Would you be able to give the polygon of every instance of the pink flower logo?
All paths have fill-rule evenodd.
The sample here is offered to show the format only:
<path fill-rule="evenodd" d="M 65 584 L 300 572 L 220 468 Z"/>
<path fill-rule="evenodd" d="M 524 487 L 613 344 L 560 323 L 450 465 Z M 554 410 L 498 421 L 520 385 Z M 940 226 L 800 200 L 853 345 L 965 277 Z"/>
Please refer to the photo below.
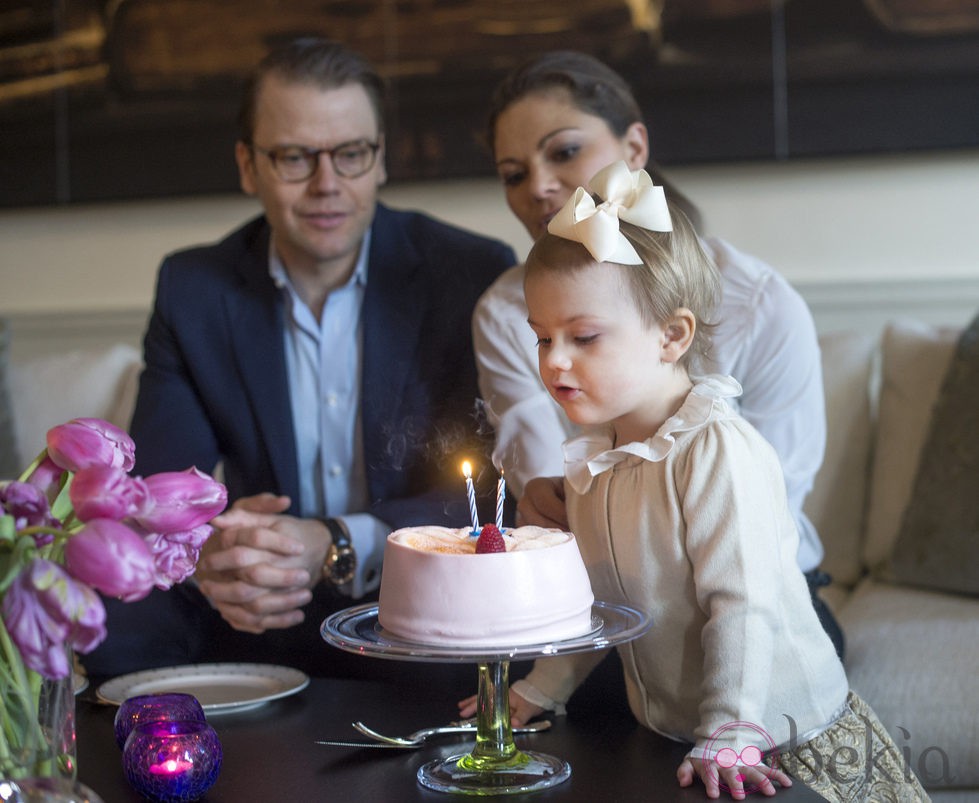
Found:
<path fill-rule="evenodd" d="M 765 755 L 777 757 L 777 746 L 771 736 L 763 729 L 752 723 L 741 721 L 735 721 L 726 724 L 714 731 L 704 749 L 704 753 L 709 773 L 714 774 L 713 761 L 721 768 L 732 768 L 738 765 L 745 767 L 764 767 L 766 778 L 771 779 L 775 770 L 764 762 Z M 744 786 L 744 793 L 749 794 L 759 790 L 760 786 L 754 782 Z M 714 777 L 721 789 L 730 793 L 731 789 L 718 777 Z M 768 748 L 765 752 L 758 746 L 758 742 L 765 744 Z M 740 774 L 737 779 L 743 783 L 746 779 Z"/>

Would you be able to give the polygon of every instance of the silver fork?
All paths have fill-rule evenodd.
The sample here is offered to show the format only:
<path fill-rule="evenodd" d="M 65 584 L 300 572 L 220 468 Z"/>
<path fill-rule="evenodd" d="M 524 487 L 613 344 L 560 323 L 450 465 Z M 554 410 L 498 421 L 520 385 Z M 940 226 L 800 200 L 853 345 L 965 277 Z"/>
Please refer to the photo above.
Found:
<path fill-rule="evenodd" d="M 364 743 L 319 740 L 315 743 L 341 746 L 374 747 L 389 747 L 407 749 L 413 749 L 421 747 L 429 737 L 445 734 L 473 733 L 477 730 L 472 722 L 456 723 L 446 726 L 425 728 L 414 732 L 404 737 L 393 737 L 380 734 L 359 721 L 352 723 L 354 729 L 375 741 Z M 551 724 L 550 720 L 540 720 L 520 727 L 512 728 L 515 734 L 540 732 L 549 729 Z"/>
<path fill-rule="evenodd" d="M 392 737 L 378 733 L 358 720 L 352 724 L 354 728 L 364 735 L 379 742 L 404 747 L 414 747 L 422 744 L 430 737 L 444 734 L 465 733 L 476 732 L 475 724 L 471 721 L 453 723 L 447 726 L 424 728 L 402 737 Z M 524 726 L 512 729 L 513 733 L 536 733 L 547 729 L 552 725 L 548 719 L 529 723 Z"/>

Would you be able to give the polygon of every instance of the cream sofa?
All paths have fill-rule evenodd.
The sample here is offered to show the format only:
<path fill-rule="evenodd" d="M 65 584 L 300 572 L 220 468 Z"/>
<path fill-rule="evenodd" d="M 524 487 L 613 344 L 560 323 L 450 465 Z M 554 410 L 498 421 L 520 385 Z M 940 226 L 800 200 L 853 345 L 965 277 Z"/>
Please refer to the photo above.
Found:
<path fill-rule="evenodd" d="M 76 417 L 98 417 L 127 429 L 135 399 L 142 356 L 136 348 L 127 344 L 119 344 L 105 349 L 69 349 L 61 353 L 33 356 L 29 359 L 4 361 L 0 350 L 0 466 L 12 465 L 22 469 L 45 447 L 45 436 L 48 429 Z M 10 471 L 0 471 L 0 476 L 10 476 Z"/>
<path fill-rule="evenodd" d="M 935 800 L 944 803 L 979 801 L 979 598 L 895 585 L 879 579 L 893 549 L 915 478 L 920 451 L 926 439 L 932 411 L 960 331 L 955 328 L 938 328 L 911 321 L 894 321 L 885 328 L 881 339 L 853 333 L 832 333 L 821 336 L 829 439 L 824 464 L 806 506 L 827 548 L 824 566 L 836 582 L 823 594 L 839 618 L 846 636 L 846 667 L 852 687 L 872 705 Z"/>
<path fill-rule="evenodd" d="M 891 585 L 875 578 L 875 570 L 888 559 L 909 496 L 931 411 L 959 332 L 906 321 L 891 323 L 880 338 L 853 332 L 830 333 L 821 336 L 829 434 L 825 463 L 806 506 L 826 543 L 825 567 L 836 579 L 825 595 L 840 619 L 847 637 L 847 667 L 852 686 L 872 704 L 921 778 L 941 803 L 979 801 L 979 599 Z M 99 416 L 125 426 L 133 403 L 140 358 L 134 347 L 120 345 L 103 351 L 67 353 L 11 364 L 7 383 L 21 458 L 28 461 L 41 447 L 46 428 L 76 416 Z"/>

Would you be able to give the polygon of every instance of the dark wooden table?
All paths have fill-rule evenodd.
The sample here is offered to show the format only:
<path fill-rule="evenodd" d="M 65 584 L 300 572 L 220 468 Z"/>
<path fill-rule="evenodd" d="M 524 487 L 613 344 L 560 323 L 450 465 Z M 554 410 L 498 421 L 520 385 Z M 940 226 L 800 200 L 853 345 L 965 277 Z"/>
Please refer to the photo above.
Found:
<path fill-rule="evenodd" d="M 209 719 L 223 743 L 224 761 L 219 778 L 204 799 L 209 803 L 289 803 L 322 800 L 357 801 L 445 801 L 456 797 L 421 788 L 415 776 L 422 763 L 470 750 L 471 741 L 447 738 L 415 751 L 328 747 L 314 744 L 317 739 L 360 739 L 349 723 L 359 719 L 383 733 L 399 734 L 457 718 L 452 697 L 376 681 L 316 679 L 302 692 L 248 711 L 213 715 Z M 600 707 L 587 707 L 556 720 L 548 732 L 515 737 L 519 747 L 564 758 L 572 766 L 571 779 L 553 788 L 534 793 L 483 798 L 516 801 L 707 801 L 703 785 L 679 789 L 674 775 L 686 749 L 645 729 L 620 710 L 603 711 Z M 110 803 L 138 803 L 142 798 L 128 786 L 113 735 L 114 706 L 96 703 L 91 689 L 78 699 L 77 720 L 79 778 Z M 780 790 L 775 800 L 790 803 L 823 799 L 798 783 L 790 789 Z"/>

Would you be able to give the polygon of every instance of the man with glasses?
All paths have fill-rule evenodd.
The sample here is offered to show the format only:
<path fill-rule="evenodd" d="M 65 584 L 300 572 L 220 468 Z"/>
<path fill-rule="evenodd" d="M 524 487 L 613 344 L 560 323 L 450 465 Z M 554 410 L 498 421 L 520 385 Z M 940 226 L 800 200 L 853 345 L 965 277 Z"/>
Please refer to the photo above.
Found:
<path fill-rule="evenodd" d="M 260 200 L 265 212 L 215 245 L 180 251 L 163 260 L 145 343 L 145 362 L 132 427 L 139 475 L 194 466 L 210 471 L 221 462 L 233 507 L 219 518 L 193 582 L 135 604 L 109 604 L 108 640 L 85 660 L 90 673 L 109 674 L 202 660 L 260 660 L 291 664 L 316 674 L 367 674 L 375 663 L 327 648 L 317 631 L 326 614 L 367 598 L 378 586 L 385 537 L 395 527 L 424 523 L 457 526 L 468 519 L 457 466 L 482 447 L 473 415 L 477 389 L 469 326 L 476 298 L 517 258 L 509 247 L 416 214 L 391 210 L 376 201 L 385 177 L 382 81 L 359 55 L 326 40 L 302 38 L 274 51 L 260 64 L 246 87 L 235 154 L 243 190 Z"/>

